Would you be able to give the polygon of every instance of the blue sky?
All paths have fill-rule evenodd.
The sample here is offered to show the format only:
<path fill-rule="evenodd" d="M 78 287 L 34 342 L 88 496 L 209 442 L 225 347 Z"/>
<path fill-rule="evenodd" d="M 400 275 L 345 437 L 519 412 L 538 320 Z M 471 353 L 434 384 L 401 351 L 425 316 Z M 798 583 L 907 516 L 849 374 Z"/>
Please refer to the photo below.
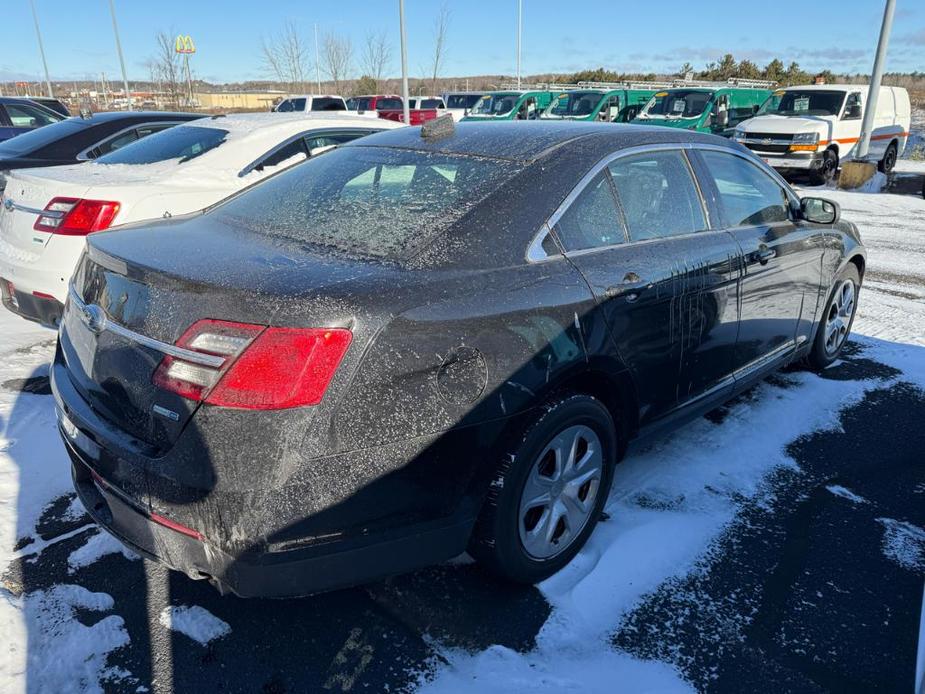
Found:
<path fill-rule="evenodd" d="M 806 69 L 830 68 L 836 71 L 869 71 L 882 15 L 882 0 L 778 0 L 762 3 L 593 0 L 524 0 L 523 73 L 560 72 L 600 66 L 619 71 L 672 71 L 688 60 L 697 68 L 727 51 L 763 64 L 774 56 L 797 61 Z M 395 55 L 389 74 L 398 75 L 398 0 L 224 0 L 220 3 L 212 0 L 115 0 L 129 79 L 146 79 L 145 61 L 154 53 L 154 33 L 161 29 L 192 34 L 198 50 L 191 62 L 197 75 L 214 82 L 269 78 L 261 66 L 259 41 L 276 33 L 287 20 L 295 21 L 310 42 L 315 21 L 323 34 L 330 31 L 351 37 L 357 59 L 367 33 L 384 29 L 390 33 Z M 97 78 L 102 71 L 114 81 L 119 75 L 107 0 L 36 0 L 52 80 Z M 450 1 L 451 19 L 444 76 L 475 74 L 514 74 L 516 0 Z M 28 0 L 5 0 L 0 28 L 0 80 L 40 78 L 41 66 Z M 896 71 L 925 70 L 925 4 L 920 0 L 899 0 L 887 68 Z M 411 76 L 423 73 L 433 44 L 433 25 L 441 0 L 405 0 Z"/>

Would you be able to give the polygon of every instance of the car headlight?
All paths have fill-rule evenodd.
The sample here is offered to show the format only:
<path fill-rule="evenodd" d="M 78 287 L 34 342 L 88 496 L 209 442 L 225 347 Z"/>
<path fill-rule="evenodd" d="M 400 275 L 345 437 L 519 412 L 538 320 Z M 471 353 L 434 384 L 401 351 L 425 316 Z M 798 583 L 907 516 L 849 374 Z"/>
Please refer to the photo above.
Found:
<path fill-rule="evenodd" d="M 738 129 L 734 131 L 734 140 L 739 141 L 744 140 L 748 137 L 744 130 L 738 130 Z"/>
<path fill-rule="evenodd" d="M 809 133 L 795 133 L 792 139 L 793 143 L 808 144 L 814 144 L 818 143 L 819 139 L 819 134 L 816 132 Z"/>

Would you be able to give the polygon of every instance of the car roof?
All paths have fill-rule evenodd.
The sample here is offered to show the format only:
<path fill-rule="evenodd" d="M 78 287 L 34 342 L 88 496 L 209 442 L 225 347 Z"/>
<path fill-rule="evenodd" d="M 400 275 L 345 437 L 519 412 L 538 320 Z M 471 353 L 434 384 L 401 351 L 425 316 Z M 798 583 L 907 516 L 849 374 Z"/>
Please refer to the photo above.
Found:
<path fill-rule="evenodd" d="M 786 91 L 792 90 L 823 91 L 846 91 L 850 90 L 865 91 L 869 89 L 869 84 L 812 84 L 810 85 L 793 85 L 782 89 Z"/>
<path fill-rule="evenodd" d="M 387 147 L 445 154 L 467 155 L 528 163 L 536 160 L 566 144 L 581 140 L 590 150 L 591 157 L 595 149 L 600 149 L 600 156 L 615 150 L 637 145 L 660 142 L 700 142 L 705 140 L 718 144 L 731 142 L 726 139 L 678 129 L 635 124 L 620 124 L 565 121 L 504 121 L 500 122 L 464 122 L 456 124 L 452 135 L 437 139 L 422 139 L 420 127 L 402 128 L 372 135 L 359 141 L 348 143 L 344 147 L 365 146 Z"/>
<path fill-rule="evenodd" d="M 88 126 L 98 123 L 122 119 L 146 119 L 151 118 L 161 120 L 177 117 L 185 119 L 191 119 L 202 118 L 206 114 L 200 114 L 185 112 L 153 111 L 110 111 L 106 112 L 95 112 L 88 118 L 84 119 Z M 81 116 L 73 116 L 74 119 L 81 119 Z"/>

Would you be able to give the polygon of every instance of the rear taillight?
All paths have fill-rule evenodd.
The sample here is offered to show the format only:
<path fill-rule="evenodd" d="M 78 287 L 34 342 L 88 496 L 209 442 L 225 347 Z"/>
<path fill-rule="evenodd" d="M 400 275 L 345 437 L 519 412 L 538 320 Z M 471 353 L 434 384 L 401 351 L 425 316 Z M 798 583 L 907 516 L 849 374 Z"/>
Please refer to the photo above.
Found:
<path fill-rule="evenodd" d="M 352 339 L 351 330 L 339 328 L 278 328 L 207 319 L 195 322 L 177 341 L 176 346 L 223 360 L 213 366 L 174 356 L 165 356 L 152 377 L 155 385 L 186 398 L 219 406 L 249 409 L 281 409 L 319 404 Z"/>
<path fill-rule="evenodd" d="M 120 208 L 120 202 L 57 197 L 49 202 L 44 209 L 44 213 L 39 215 L 33 227 L 35 230 L 64 235 L 84 235 L 109 228 Z"/>

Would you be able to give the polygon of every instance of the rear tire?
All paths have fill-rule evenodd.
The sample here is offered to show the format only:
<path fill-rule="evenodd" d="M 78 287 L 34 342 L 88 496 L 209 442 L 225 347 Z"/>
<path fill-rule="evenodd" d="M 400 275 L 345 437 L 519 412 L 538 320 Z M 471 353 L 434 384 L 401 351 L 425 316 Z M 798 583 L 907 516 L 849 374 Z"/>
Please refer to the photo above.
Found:
<path fill-rule="evenodd" d="M 838 169 L 839 159 L 837 154 L 833 149 L 828 149 L 823 154 L 822 164 L 819 170 L 810 174 L 810 179 L 813 185 L 825 185 L 834 179 Z"/>
<path fill-rule="evenodd" d="M 839 357 L 847 341 L 855 317 L 860 286 L 860 279 L 858 269 L 853 263 L 849 263 L 836 277 L 817 330 L 813 345 L 807 359 L 810 368 L 819 371 L 825 369 Z"/>
<path fill-rule="evenodd" d="M 886 151 L 883 158 L 878 163 L 878 170 L 883 173 L 888 175 L 892 172 L 897 160 L 898 153 L 898 149 L 895 142 L 891 142 Z"/>
<path fill-rule="evenodd" d="M 500 465 L 470 542 L 469 551 L 479 562 L 501 577 L 519 583 L 536 583 L 558 572 L 580 551 L 595 527 L 609 493 L 618 449 L 616 428 L 608 410 L 599 400 L 586 395 L 564 395 L 547 404 L 516 446 Z"/>

